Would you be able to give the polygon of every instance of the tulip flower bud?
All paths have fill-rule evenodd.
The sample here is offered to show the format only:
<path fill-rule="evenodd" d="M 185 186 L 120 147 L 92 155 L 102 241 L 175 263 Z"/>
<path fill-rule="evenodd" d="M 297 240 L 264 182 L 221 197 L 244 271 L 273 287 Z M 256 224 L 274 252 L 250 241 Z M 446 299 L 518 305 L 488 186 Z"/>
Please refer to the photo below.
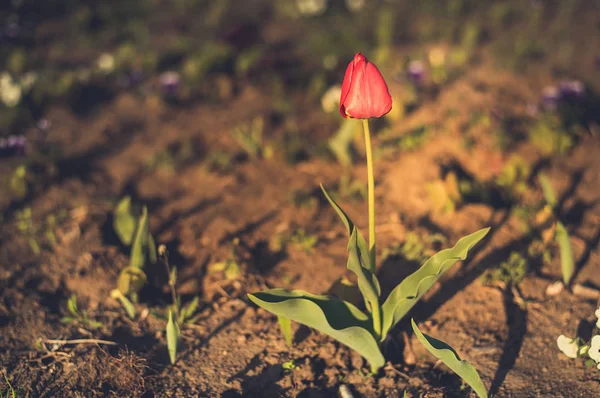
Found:
<path fill-rule="evenodd" d="M 365 56 L 358 52 L 347 67 L 342 85 L 342 90 L 340 100 L 340 114 L 345 118 L 352 118 L 365 119 L 375 117 L 381 117 L 390 112 L 392 105 L 392 99 L 385 81 L 378 69 L 373 63 L 369 62 Z"/>

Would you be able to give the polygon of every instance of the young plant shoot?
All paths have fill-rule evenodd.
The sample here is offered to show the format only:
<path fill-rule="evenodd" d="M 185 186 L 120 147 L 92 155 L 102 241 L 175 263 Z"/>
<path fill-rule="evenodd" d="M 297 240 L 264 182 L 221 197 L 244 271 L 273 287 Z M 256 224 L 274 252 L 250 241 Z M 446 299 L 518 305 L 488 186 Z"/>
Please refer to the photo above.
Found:
<path fill-rule="evenodd" d="M 298 322 L 325 333 L 358 352 L 369 362 L 372 372 L 376 372 L 386 363 L 381 348 L 388 333 L 409 311 L 416 303 L 440 278 L 455 263 L 466 258 L 468 251 L 486 235 L 489 228 L 483 229 L 460 239 L 453 248 L 442 250 L 425 262 L 419 269 L 396 286 L 384 302 L 380 302 L 381 290 L 376 274 L 375 209 L 373 160 L 368 119 L 382 117 L 392 109 L 392 101 L 386 82 L 376 66 L 359 52 L 347 67 L 342 86 L 339 111 L 344 118 L 361 119 L 364 132 L 368 175 L 368 203 L 369 237 L 368 244 L 353 222 L 321 185 L 323 193 L 346 227 L 349 239 L 347 248 L 349 253 L 347 268 L 357 276 L 359 289 L 366 303 L 364 311 L 349 302 L 323 295 L 316 295 L 301 290 L 271 289 L 248 295 L 251 301 L 278 316 L 287 341 L 291 341 L 287 320 Z M 440 341 L 422 334 L 413 321 L 413 328 L 418 338 L 431 353 L 446 364 L 458 374 L 481 396 L 486 396 L 486 391 L 475 369 L 467 361 L 462 361 L 451 347 Z"/>

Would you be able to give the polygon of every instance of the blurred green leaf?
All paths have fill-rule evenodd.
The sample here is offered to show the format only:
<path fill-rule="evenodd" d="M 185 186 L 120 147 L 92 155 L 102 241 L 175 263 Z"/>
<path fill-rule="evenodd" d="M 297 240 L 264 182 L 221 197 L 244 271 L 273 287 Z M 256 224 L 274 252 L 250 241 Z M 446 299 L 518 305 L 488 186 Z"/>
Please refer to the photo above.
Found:
<path fill-rule="evenodd" d="M 289 318 L 282 316 L 278 316 L 278 322 L 285 340 L 287 344 L 291 347 L 293 344 L 293 338 L 291 326 L 291 321 Z"/>
<path fill-rule="evenodd" d="M 345 167 L 350 167 L 353 163 L 353 157 L 352 144 L 355 136 L 360 125 L 356 120 L 350 119 L 344 119 L 342 122 L 340 127 L 334 135 L 328 142 L 329 149 L 330 149 L 340 164 Z"/>
<path fill-rule="evenodd" d="M 373 335 L 371 321 L 369 317 L 352 304 L 347 302 L 321 295 L 315 295 L 299 290 L 271 289 L 269 290 L 247 295 L 252 302 L 276 315 L 285 317 L 291 320 L 316 329 L 330 336 L 353 349 L 369 361 L 371 368 L 375 371 L 384 365 L 385 361 L 377 341 Z"/>
<path fill-rule="evenodd" d="M 169 310 L 168 318 L 168 322 L 166 328 L 166 333 L 168 350 L 171 363 L 172 364 L 176 363 L 177 352 L 179 337 L 180 330 L 178 324 L 173 320 L 173 316 L 172 311 Z"/>
<path fill-rule="evenodd" d="M 77 304 L 77 299 L 75 294 L 71 295 L 67 302 L 68 309 L 71 314 L 75 317 L 77 317 L 79 316 Z"/>
<path fill-rule="evenodd" d="M 566 229 L 564 225 L 559 221 L 556 224 L 556 240 L 559 246 L 560 252 L 561 269 L 564 285 L 568 287 L 574 274 L 574 261 L 571 243 L 570 242 L 570 238 Z"/>
<path fill-rule="evenodd" d="M 124 245 L 129 246 L 132 242 L 136 227 L 137 221 L 135 216 L 132 211 L 131 200 L 130 196 L 127 196 L 120 200 L 115 209 L 113 215 L 113 227 L 119 238 Z"/>
<path fill-rule="evenodd" d="M 453 348 L 444 342 L 422 333 L 413 319 L 411 319 L 412 328 L 417 338 L 425 347 L 430 353 L 443 362 L 446 366 L 452 370 L 470 386 L 471 386 L 478 396 L 482 398 L 487 398 L 487 391 L 477 371 L 468 361 L 462 360 Z"/>
<path fill-rule="evenodd" d="M 139 292 L 147 280 L 146 274 L 139 268 L 129 266 L 125 268 L 120 272 L 119 277 L 117 283 L 118 290 L 124 295 L 128 295 Z"/>
<path fill-rule="evenodd" d="M 546 201 L 548 205 L 554 209 L 558 202 L 554 190 L 548 177 L 544 174 L 540 172 L 538 179 L 540 184 Z"/>
<path fill-rule="evenodd" d="M 180 317 L 181 323 L 188 323 L 188 321 L 192 319 L 191 318 L 197 309 L 199 302 L 199 298 L 196 296 L 185 306 L 182 309 L 180 313 Z"/>
<path fill-rule="evenodd" d="M 407 277 L 397 286 L 392 291 L 382 306 L 383 316 L 383 327 L 381 337 L 385 338 L 390 329 L 399 322 L 425 293 L 434 285 L 445 272 L 457 262 L 465 259 L 469 250 L 488 234 L 490 228 L 485 228 L 460 239 L 453 248 L 445 249 L 437 253 L 428 260 L 415 272 Z"/>
<path fill-rule="evenodd" d="M 138 221 L 136 230 L 131 250 L 130 263 L 130 267 L 142 269 L 146 262 L 148 249 L 148 214 L 147 209 L 144 205 L 142 213 Z"/>

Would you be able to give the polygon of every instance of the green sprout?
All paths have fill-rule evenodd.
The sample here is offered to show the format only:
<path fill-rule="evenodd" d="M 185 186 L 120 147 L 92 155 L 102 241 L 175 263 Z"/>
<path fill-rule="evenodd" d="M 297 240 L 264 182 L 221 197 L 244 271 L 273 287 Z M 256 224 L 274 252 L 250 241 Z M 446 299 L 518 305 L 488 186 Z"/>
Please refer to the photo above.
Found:
<path fill-rule="evenodd" d="M 80 311 L 78 308 L 76 295 L 74 294 L 67 300 L 67 308 L 70 315 L 65 317 L 61 318 L 61 322 L 67 324 L 79 324 L 84 327 L 88 327 L 91 329 L 98 329 L 103 326 L 101 322 L 96 321 L 89 319 L 87 311 L 83 310 Z"/>
<path fill-rule="evenodd" d="M 153 264 L 157 262 L 157 255 L 155 242 L 149 231 L 148 213 L 147 209 L 144 205 L 139 216 L 132 205 L 130 197 L 124 197 L 116 206 L 113 216 L 113 226 L 122 243 L 127 246 L 131 246 L 130 259 L 130 264 L 121 271 L 118 279 L 117 288 L 111 291 L 111 297 L 120 301 L 130 318 L 135 318 L 135 308 L 133 303 L 137 302 L 138 294 L 147 281 L 147 277 L 143 269 L 145 265 L 149 263 Z"/>
<path fill-rule="evenodd" d="M 222 272 L 226 280 L 230 281 L 238 278 L 241 274 L 241 268 L 238 262 L 236 254 L 235 249 L 239 243 L 239 239 L 235 238 L 231 247 L 230 254 L 228 258 L 223 261 L 213 263 L 208 266 L 208 273 L 217 273 Z"/>
<path fill-rule="evenodd" d="M 561 271 L 564 285 L 569 286 L 575 273 L 573 252 L 568 232 L 564 224 L 558 219 L 557 212 L 558 201 L 549 179 L 545 174 L 539 174 L 539 181 L 547 204 L 555 220 L 556 231 L 555 238 L 559 248 L 560 252 Z"/>
<path fill-rule="evenodd" d="M 273 153 L 272 147 L 268 145 L 265 145 L 263 136 L 264 128 L 264 118 L 259 116 L 253 119 L 251 123 L 242 124 L 235 127 L 231 134 L 238 144 L 241 146 L 251 159 L 262 158 L 268 159 L 272 157 Z"/>

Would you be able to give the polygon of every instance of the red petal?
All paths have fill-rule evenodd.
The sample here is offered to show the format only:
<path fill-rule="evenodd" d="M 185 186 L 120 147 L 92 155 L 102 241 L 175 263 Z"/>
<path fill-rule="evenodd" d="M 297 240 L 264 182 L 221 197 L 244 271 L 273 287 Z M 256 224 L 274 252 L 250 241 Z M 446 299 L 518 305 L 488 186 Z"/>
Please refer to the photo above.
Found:
<path fill-rule="evenodd" d="M 354 68 L 354 61 L 352 61 L 348 64 L 342 84 L 340 100 L 340 113 L 344 118 L 348 117 L 345 112 L 345 108 L 344 103 L 348 94 L 351 85 L 353 72 Z"/>

